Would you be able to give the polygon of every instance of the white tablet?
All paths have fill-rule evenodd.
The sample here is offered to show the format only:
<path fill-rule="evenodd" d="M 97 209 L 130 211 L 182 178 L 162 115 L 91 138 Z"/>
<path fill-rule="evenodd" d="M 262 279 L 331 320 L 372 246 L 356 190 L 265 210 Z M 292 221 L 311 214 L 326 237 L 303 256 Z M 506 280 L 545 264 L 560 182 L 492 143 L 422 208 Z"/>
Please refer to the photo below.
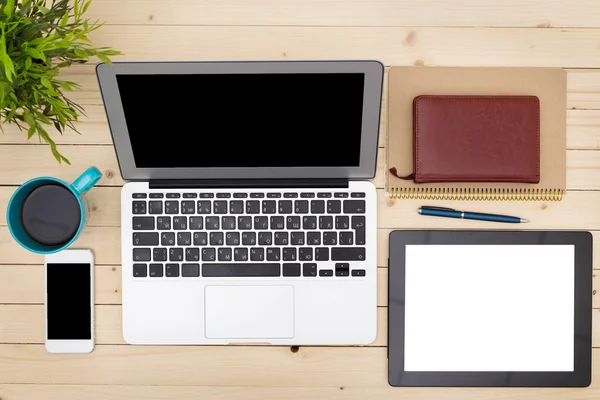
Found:
<path fill-rule="evenodd" d="M 591 377 L 592 238 L 589 232 L 490 231 L 393 231 L 390 236 L 389 297 L 389 383 L 395 386 L 589 386 Z"/>

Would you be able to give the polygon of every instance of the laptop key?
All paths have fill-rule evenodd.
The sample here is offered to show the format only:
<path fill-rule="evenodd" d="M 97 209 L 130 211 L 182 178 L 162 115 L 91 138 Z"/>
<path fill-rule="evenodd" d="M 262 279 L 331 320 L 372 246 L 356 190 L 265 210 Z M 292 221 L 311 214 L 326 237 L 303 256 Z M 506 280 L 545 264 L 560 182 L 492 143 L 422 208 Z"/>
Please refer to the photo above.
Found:
<path fill-rule="evenodd" d="M 258 216 L 254 217 L 254 229 L 257 230 L 267 230 L 268 228 L 268 217 L 266 216 Z"/>
<path fill-rule="evenodd" d="M 176 230 L 186 230 L 187 228 L 187 217 L 181 216 L 177 217 L 173 217 L 173 229 Z"/>
<path fill-rule="evenodd" d="M 197 198 L 197 193 L 184 193 L 183 196 L 183 198 Z"/>
<path fill-rule="evenodd" d="M 304 263 L 303 266 L 303 276 L 306 277 L 313 277 L 317 276 L 317 264 L 315 263 Z"/>
<path fill-rule="evenodd" d="M 213 207 L 213 213 L 216 214 L 227 214 L 228 210 L 227 203 L 229 203 L 225 200 L 216 200 L 218 201 L 214 201 Z"/>
<path fill-rule="evenodd" d="M 216 196 L 218 198 L 230 198 L 231 196 L 231 194 L 229 193 L 217 193 Z"/>
<path fill-rule="evenodd" d="M 361 261 L 365 260 L 365 247 L 332 247 L 331 250 L 331 261 Z"/>
<path fill-rule="evenodd" d="M 168 214 L 179 214 L 179 201 L 175 201 L 177 200 L 173 201 L 165 201 L 165 213 Z"/>
<path fill-rule="evenodd" d="M 206 223 L 206 229 L 209 230 L 219 230 L 220 228 L 220 222 L 219 217 L 215 216 L 207 216 L 205 221 Z"/>
<path fill-rule="evenodd" d="M 349 231 L 347 232 L 340 232 L 339 235 L 339 244 L 342 245 L 353 245 L 353 232 Z"/>
<path fill-rule="evenodd" d="M 350 221 L 348 216 L 336 216 L 335 219 L 335 229 L 341 230 L 345 230 L 349 229 L 350 224 L 349 220 Z"/>
<path fill-rule="evenodd" d="M 305 243 L 305 236 L 304 232 L 291 232 L 291 245 L 298 246 L 303 246 Z"/>
<path fill-rule="evenodd" d="M 365 200 L 345 200 L 344 203 L 343 207 L 344 213 L 349 214 L 365 213 Z"/>
<path fill-rule="evenodd" d="M 301 268 L 299 267 L 301 267 L 299 263 L 284 263 L 283 266 L 283 277 L 287 276 L 296 277 L 300 276 Z"/>
<path fill-rule="evenodd" d="M 267 193 L 267 198 L 279 198 L 281 197 L 281 193 L 277 193 L 271 192 L 272 193 Z"/>
<path fill-rule="evenodd" d="M 166 264 L 165 269 L 165 273 L 166 277 L 179 277 L 179 264 Z"/>
<path fill-rule="evenodd" d="M 302 220 L 303 220 L 303 222 L 302 229 L 307 230 L 313 230 L 317 229 L 317 217 L 315 216 L 304 216 Z"/>
<path fill-rule="evenodd" d="M 197 248 L 187 248 L 185 252 L 185 261 L 199 261 L 199 249 Z"/>
<path fill-rule="evenodd" d="M 133 201 L 132 204 L 132 213 L 135 214 L 146 214 L 146 201 Z"/>
<path fill-rule="evenodd" d="M 207 244 L 207 233 L 205 232 L 194 232 L 193 237 L 193 245 L 196 246 L 206 246 Z"/>
<path fill-rule="evenodd" d="M 196 206 L 195 201 L 191 200 L 186 200 L 188 201 L 182 201 L 181 204 L 181 208 L 182 214 L 194 214 L 196 210 Z"/>
<path fill-rule="evenodd" d="M 341 201 L 339 200 L 328 200 L 327 203 L 327 212 L 330 214 L 337 214 L 341 213 Z"/>
<path fill-rule="evenodd" d="M 259 232 L 258 235 L 258 244 L 262 246 L 267 246 L 272 244 L 272 232 Z"/>
<path fill-rule="evenodd" d="M 329 277 L 333 276 L 333 270 L 324 269 L 319 271 L 319 276 L 324 277 Z"/>
<path fill-rule="evenodd" d="M 199 268 L 200 268 L 199 264 L 195 263 L 191 264 L 182 264 L 181 269 L 181 273 L 182 277 L 199 277 L 200 273 Z"/>
<path fill-rule="evenodd" d="M 167 261 L 167 249 L 165 248 L 154 248 L 153 251 L 153 261 Z"/>
<path fill-rule="evenodd" d="M 280 200 L 278 203 L 278 210 L 280 214 L 292 214 L 293 204 L 291 200 Z"/>
<path fill-rule="evenodd" d="M 221 225 L 223 230 L 235 230 L 236 226 L 236 218 L 233 216 L 223 216 L 222 218 Z"/>
<path fill-rule="evenodd" d="M 223 232 L 211 232 L 210 235 L 210 240 L 209 242 L 211 246 L 222 246 L 224 243 L 224 237 Z"/>
<path fill-rule="evenodd" d="M 336 263 L 335 266 L 335 275 L 338 276 L 349 276 L 350 272 L 350 270 L 349 263 Z"/>
<path fill-rule="evenodd" d="M 355 231 L 355 245 L 365 245 L 366 238 L 365 221 L 365 216 L 352 216 L 352 227 Z"/>
<path fill-rule="evenodd" d="M 299 229 L 301 228 L 301 224 L 300 217 L 298 216 L 288 216 L 287 219 L 287 229 L 290 230 L 294 230 Z"/>
<path fill-rule="evenodd" d="M 361 269 L 357 270 L 352 270 L 352 276 L 362 277 L 366 276 L 366 271 Z"/>
<path fill-rule="evenodd" d="M 166 196 L 166 198 L 179 198 L 182 196 L 178 193 L 167 193 Z"/>
<path fill-rule="evenodd" d="M 264 193 L 251 193 L 250 196 L 250 198 L 264 198 Z"/>
<path fill-rule="evenodd" d="M 332 194 L 327 192 L 321 192 L 323 193 L 318 193 L 317 196 L 319 198 L 331 198 L 332 196 Z"/>
<path fill-rule="evenodd" d="M 281 264 L 277 263 L 244 263 L 240 264 L 232 263 L 221 264 L 207 263 L 202 263 L 202 276 L 205 277 L 279 277 L 281 274 Z"/>
<path fill-rule="evenodd" d="M 251 246 L 256 244 L 256 232 L 243 232 L 242 235 L 242 245 L 247 246 Z"/>
<path fill-rule="evenodd" d="M 284 198 L 297 198 L 298 196 L 298 194 L 296 193 L 284 193 Z"/>
<path fill-rule="evenodd" d="M 308 200 L 296 200 L 294 204 L 295 213 L 298 214 L 307 214 L 308 212 L 309 205 Z"/>
<path fill-rule="evenodd" d="M 338 192 L 340 193 L 336 193 L 335 192 L 334 197 L 339 198 L 345 198 L 349 197 L 349 194 L 346 192 Z"/>
<path fill-rule="evenodd" d="M 132 229 L 135 230 L 154 230 L 154 229 L 155 224 L 154 217 L 133 217 L 132 224 Z"/>
<path fill-rule="evenodd" d="M 149 196 L 149 198 L 163 198 L 164 196 L 164 194 L 162 193 L 150 193 Z"/>
<path fill-rule="evenodd" d="M 275 232 L 274 239 L 274 244 L 279 246 L 280 245 L 288 245 L 288 232 Z"/>
<path fill-rule="evenodd" d="M 329 248 L 323 247 L 319 247 L 321 248 L 315 248 L 315 261 L 329 261 Z"/>
<path fill-rule="evenodd" d="M 240 245 L 240 233 L 238 232 L 227 232 L 225 236 L 226 243 L 225 244 L 229 246 L 236 246 Z"/>
<path fill-rule="evenodd" d="M 147 277 L 147 265 L 145 264 L 133 264 L 133 277 Z"/>
<path fill-rule="evenodd" d="M 163 265 L 161 264 L 156 264 L 154 263 L 149 265 L 149 276 L 152 277 L 163 277 Z"/>
<path fill-rule="evenodd" d="M 311 213 L 314 214 L 323 214 L 325 211 L 325 204 L 324 200 L 312 200 L 311 203 Z"/>
<path fill-rule="evenodd" d="M 173 232 L 164 232 L 162 233 L 161 234 L 161 246 L 174 246 L 175 244 L 175 233 Z"/>
<path fill-rule="evenodd" d="M 321 245 L 321 232 L 315 231 L 310 231 L 312 232 L 307 232 L 307 245 L 312 246 Z"/>
<path fill-rule="evenodd" d="M 152 200 L 153 201 L 149 201 L 149 214 L 162 214 L 163 212 L 163 203 L 162 201 Z"/>
<path fill-rule="evenodd" d="M 239 216 L 238 219 L 238 229 L 241 230 L 248 230 L 252 229 L 252 217 L 248 216 Z"/>
<path fill-rule="evenodd" d="M 199 196 L 199 198 L 214 198 L 214 194 L 212 193 L 200 193 Z"/>
<path fill-rule="evenodd" d="M 203 248 L 202 251 L 202 261 L 215 261 L 216 259 L 216 249 L 214 248 Z"/>
<path fill-rule="evenodd" d="M 200 214 L 211 214 L 212 210 L 212 205 L 211 201 L 207 200 L 200 200 L 198 201 L 197 202 L 197 213 Z"/>
<path fill-rule="evenodd" d="M 246 198 L 248 197 L 247 193 L 234 193 L 233 196 L 233 198 Z"/>
<path fill-rule="evenodd" d="M 266 252 L 266 257 L 267 261 L 280 261 L 281 257 L 281 253 L 280 248 L 268 248 Z"/>
<path fill-rule="evenodd" d="M 195 216 L 193 217 L 189 217 L 189 229 L 192 230 L 202 230 L 203 228 L 204 217 L 200 216 Z"/>
<path fill-rule="evenodd" d="M 234 261 L 248 261 L 248 248 L 240 247 L 234 249 Z"/>
<path fill-rule="evenodd" d="M 323 232 L 323 245 L 333 245 L 331 246 L 337 245 L 337 232 Z"/>
<path fill-rule="evenodd" d="M 160 230 L 170 230 L 171 228 L 171 217 L 166 217 L 162 216 L 164 217 L 157 217 L 157 229 Z"/>
<path fill-rule="evenodd" d="M 133 261 L 136 262 L 150 261 L 151 259 L 151 252 L 150 248 L 134 248 L 133 251 Z"/>
<path fill-rule="evenodd" d="M 333 228 L 333 216 L 326 215 L 328 216 L 320 216 L 319 219 L 319 229 L 324 230 L 332 230 Z"/>
<path fill-rule="evenodd" d="M 170 248 L 169 251 L 169 261 L 178 262 L 183 261 L 183 249 L 181 248 Z"/>
<path fill-rule="evenodd" d="M 260 201 L 256 200 L 250 200 L 246 201 L 246 214 L 260 214 Z"/>
<path fill-rule="evenodd" d="M 133 246 L 154 246 L 158 245 L 159 241 L 159 236 L 158 232 L 133 232 Z"/>
<path fill-rule="evenodd" d="M 230 207 L 230 214 L 243 214 L 244 212 L 244 202 L 241 200 L 232 200 L 229 205 Z"/>
<path fill-rule="evenodd" d="M 296 248 L 283 248 L 283 261 L 296 261 L 297 259 L 297 257 Z"/>
<path fill-rule="evenodd" d="M 302 247 L 300 248 L 299 249 L 299 253 L 298 257 L 299 261 L 312 261 L 313 259 L 313 249 L 310 247 Z"/>
<path fill-rule="evenodd" d="M 180 246 L 190 246 L 191 244 L 191 233 L 189 232 L 178 232 L 177 235 L 177 245 Z"/>
<path fill-rule="evenodd" d="M 271 216 L 270 219 L 270 229 L 273 230 L 281 230 L 285 228 L 285 218 L 282 216 Z"/>
<path fill-rule="evenodd" d="M 275 200 L 263 200 L 262 203 L 262 213 L 265 214 L 275 214 L 277 209 L 276 204 L 277 204 Z"/>
<path fill-rule="evenodd" d="M 143 199 L 147 198 L 147 194 L 145 193 L 133 193 L 132 196 L 132 198 L 139 199 Z"/>
<path fill-rule="evenodd" d="M 250 260 L 253 261 L 257 261 L 259 262 L 264 261 L 264 248 L 251 248 L 250 251 Z"/>
<path fill-rule="evenodd" d="M 363 192 L 355 192 L 357 193 L 352 193 L 351 196 L 353 198 L 363 198 L 365 197 L 365 193 Z"/>
<path fill-rule="evenodd" d="M 232 259 L 232 249 L 230 248 L 219 248 L 218 251 L 218 261 L 231 261 Z"/>

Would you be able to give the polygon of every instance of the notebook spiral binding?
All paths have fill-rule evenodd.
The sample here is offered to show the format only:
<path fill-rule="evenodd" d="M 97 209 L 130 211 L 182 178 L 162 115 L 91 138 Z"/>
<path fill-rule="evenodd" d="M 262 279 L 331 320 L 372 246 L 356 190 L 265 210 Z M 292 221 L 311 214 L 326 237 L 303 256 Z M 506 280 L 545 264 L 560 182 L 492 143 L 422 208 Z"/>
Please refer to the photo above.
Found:
<path fill-rule="evenodd" d="M 564 195 L 565 191 L 561 189 L 535 189 L 493 188 L 391 188 L 388 194 L 391 199 L 419 199 L 442 200 L 493 200 L 536 201 L 561 201 Z"/>

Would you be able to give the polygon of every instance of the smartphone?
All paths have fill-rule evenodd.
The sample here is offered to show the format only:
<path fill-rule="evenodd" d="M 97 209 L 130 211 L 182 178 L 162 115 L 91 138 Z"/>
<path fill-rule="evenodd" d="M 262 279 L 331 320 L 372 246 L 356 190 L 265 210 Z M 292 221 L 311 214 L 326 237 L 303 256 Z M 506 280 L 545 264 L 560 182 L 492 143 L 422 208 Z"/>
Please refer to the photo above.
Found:
<path fill-rule="evenodd" d="M 45 256 L 45 311 L 46 325 L 45 348 L 50 353 L 90 353 L 94 347 L 94 263 L 93 254 L 90 250 L 82 249 L 66 250 Z"/>

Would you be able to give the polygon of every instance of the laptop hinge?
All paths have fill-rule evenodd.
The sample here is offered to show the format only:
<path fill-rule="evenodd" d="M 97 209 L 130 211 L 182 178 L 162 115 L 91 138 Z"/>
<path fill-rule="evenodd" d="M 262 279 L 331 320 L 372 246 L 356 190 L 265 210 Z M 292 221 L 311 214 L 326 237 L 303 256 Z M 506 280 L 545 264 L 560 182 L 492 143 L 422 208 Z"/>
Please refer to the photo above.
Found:
<path fill-rule="evenodd" d="M 205 180 L 149 180 L 149 189 L 224 189 L 235 188 L 239 189 L 264 188 L 348 188 L 348 179 L 266 179 L 230 180 L 218 180 L 209 179 Z"/>

